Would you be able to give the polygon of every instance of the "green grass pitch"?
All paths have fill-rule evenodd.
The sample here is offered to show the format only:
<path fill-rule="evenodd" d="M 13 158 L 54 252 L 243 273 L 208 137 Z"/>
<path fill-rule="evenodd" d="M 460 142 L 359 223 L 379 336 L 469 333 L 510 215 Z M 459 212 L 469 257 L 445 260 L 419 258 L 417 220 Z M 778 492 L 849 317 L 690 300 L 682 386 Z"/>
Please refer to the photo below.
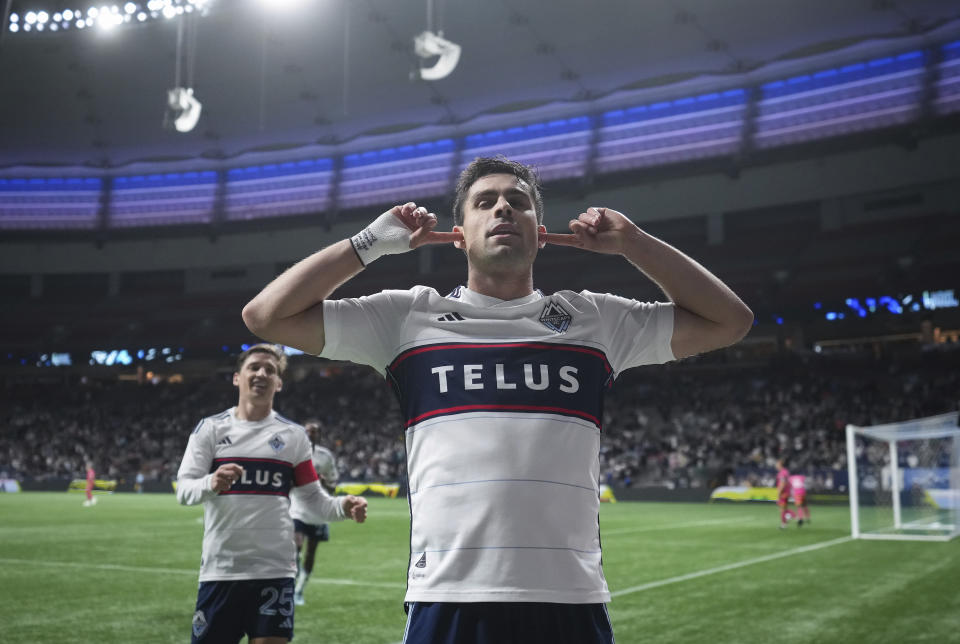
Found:
<path fill-rule="evenodd" d="M 617 503 L 602 505 L 601 518 L 605 573 L 614 596 L 610 610 L 618 643 L 849 643 L 960 642 L 960 539 L 947 543 L 848 541 L 848 511 L 842 507 L 812 507 L 812 525 L 780 531 L 774 505 Z M 202 529 L 200 507 L 179 507 L 172 495 L 100 495 L 96 507 L 81 507 L 82 494 L 25 493 L 0 495 L 0 642 L 188 642 L 195 598 Z M 331 542 L 320 545 L 314 577 L 307 588 L 307 604 L 296 609 L 296 640 L 302 643 L 389 644 L 401 641 L 405 620 L 402 604 L 408 535 L 408 514 L 405 500 L 373 499 L 367 524 L 333 524 Z"/>

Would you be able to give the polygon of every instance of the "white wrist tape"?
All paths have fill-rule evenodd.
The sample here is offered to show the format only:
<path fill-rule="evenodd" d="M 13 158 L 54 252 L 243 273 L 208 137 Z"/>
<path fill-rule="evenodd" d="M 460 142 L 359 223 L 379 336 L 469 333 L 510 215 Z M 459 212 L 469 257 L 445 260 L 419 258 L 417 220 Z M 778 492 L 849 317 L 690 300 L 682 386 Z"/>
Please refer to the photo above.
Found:
<path fill-rule="evenodd" d="M 392 212 L 388 211 L 381 215 L 362 231 L 350 238 L 351 243 L 363 265 L 366 266 L 383 255 L 404 253 L 410 250 L 410 240 L 412 233 Z"/>

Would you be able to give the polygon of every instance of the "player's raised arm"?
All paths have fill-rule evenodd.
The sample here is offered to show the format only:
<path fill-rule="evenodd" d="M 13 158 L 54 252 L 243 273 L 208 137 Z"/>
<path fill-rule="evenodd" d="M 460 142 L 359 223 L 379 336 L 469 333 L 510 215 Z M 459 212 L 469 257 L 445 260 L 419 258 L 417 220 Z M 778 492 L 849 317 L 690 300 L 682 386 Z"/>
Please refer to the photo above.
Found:
<path fill-rule="evenodd" d="M 680 358 L 724 347 L 739 341 L 751 329 L 753 313 L 734 292 L 699 263 L 668 244 L 646 233 L 620 212 L 608 208 L 592 207 L 568 224 L 573 234 L 541 234 L 541 242 L 571 246 L 606 254 L 621 254 L 661 287 L 675 305 L 674 329 L 671 348 L 675 357 Z"/>
<path fill-rule="evenodd" d="M 276 278 L 244 307 L 242 314 L 245 323 L 252 333 L 268 341 L 287 345 L 318 355 L 325 345 L 323 326 L 323 301 L 340 285 L 358 273 L 371 262 L 384 255 L 402 253 L 428 243 L 450 243 L 463 238 L 459 233 L 433 231 L 437 224 L 436 216 L 412 202 L 392 208 L 381 215 L 365 229 L 351 238 L 340 241 L 304 259 Z"/>

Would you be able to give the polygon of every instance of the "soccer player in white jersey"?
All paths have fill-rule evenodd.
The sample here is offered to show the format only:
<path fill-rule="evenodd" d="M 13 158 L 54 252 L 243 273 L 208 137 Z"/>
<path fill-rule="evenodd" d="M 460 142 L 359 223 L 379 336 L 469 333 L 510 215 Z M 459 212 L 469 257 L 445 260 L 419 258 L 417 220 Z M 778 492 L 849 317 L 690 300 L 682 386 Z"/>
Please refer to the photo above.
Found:
<path fill-rule="evenodd" d="M 304 589 L 314 567 L 316 552 L 319 542 L 330 541 L 329 523 L 311 523 L 296 496 L 291 499 L 290 515 L 293 519 L 298 561 L 298 573 L 295 587 L 294 600 L 296 605 L 305 604 Z M 330 494 L 334 494 L 338 480 L 336 460 L 332 452 L 319 444 L 322 436 L 319 421 L 311 421 L 303 424 L 312 445 L 312 463 L 318 475 L 321 486 Z M 306 547 L 301 563 L 301 552 L 305 543 Z"/>
<path fill-rule="evenodd" d="M 365 521 L 367 500 L 354 496 L 332 497 L 321 488 L 312 462 L 311 444 L 303 428 L 273 411 L 274 394 L 281 389 L 286 355 L 275 345 L 257 344 L 240 354 L 232 381 L 239 391 L 238 406 L 201 420 L 190 437 L 177 477 L 177 499 L 184 505 L 204 504 L 204 532 L 197 604 L 193 619 L 192 640 L 194 644 L 235 644 L 246 634 L 251 644 L 280 644 L 293 639 L 295 550 L 289 495 L 299 499 L 303 513 L 315 523 L 351 518 L 359 523 Z"/>
<path fill-rule="evenodd" d="M 614 641 L 605 603 L 611 599 L 601 565 L 599 518 L 599 454 L 603 392 L 623 369 L 680 358 L 736 343 L 752 326 L 752 312 L 727 286 L 691 258 L 643 231 L 628 217 L 610 208 L 591 207 L 568 223 L 572 234 L 547 234 L 537 177 L 529 167 L 503 158 L 474 160 L 460 175 L 455 194 L 453 231 L 436 232 L 437 217 L 413 203 L 395 206 L 355 236 L 318 251 L 279 276 L 244 308 L 243 319 L 256 335 L 326 357 L 368 364 L 387 377 L 398 395 L 405 420 L 412 530 L 406 599 L 409 610 L 404 642 L 415 644 L 439 642 L 584 644 Z M 661 287 L 671 301 L 646 304 L 604 293 L 562 291 L 547 296 L 534 288 L 533 266 L 538 250 L 549 243 L 622 256 Z M 353 299 L 327 300 L 334 289 L 380 257 L 433 243 L 452 243 L 467 254 L 467 283 L 445 297 L 423 286 Z"/>

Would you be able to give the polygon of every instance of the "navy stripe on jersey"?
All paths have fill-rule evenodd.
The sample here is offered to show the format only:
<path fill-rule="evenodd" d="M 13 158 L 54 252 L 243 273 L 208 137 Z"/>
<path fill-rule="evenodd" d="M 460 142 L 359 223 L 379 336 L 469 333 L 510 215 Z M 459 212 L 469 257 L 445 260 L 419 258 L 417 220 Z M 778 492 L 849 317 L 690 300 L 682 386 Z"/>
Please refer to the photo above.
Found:
<path fill-rule="evenodd" d="M 612 370 L 604 354 L 599 350 L 579 345 L 536 342 L 501 342 L 497 343 L 440 343 L 412 348 L 400 354 L 387 369 L 409 427 L 427 419 L 448 415 L 484 411 L 566 415 L 583 419 L 601 427 L 603 390 L 612 384 Z"/>
<path fill-rule="evenodd" d="M 299 424 L 275 412 L 275 419 L 281 422 L 295 426 L 300 428 Z"/>
<path fill-rule="evenodd" d="M 234 495 L 238 494 L 261 495 L 288 496 L 290 490 L 294 483 L 294 466 L 290 463 L 282 460 L 259 458 L 226 457 L 214 459 L 210 469 L 211 473 L 224 464 L 233 463 L 240 465 L 243 469 L 243 475 L 233 485 L 229 490 L 221 492 L 222 495 Z"/>

